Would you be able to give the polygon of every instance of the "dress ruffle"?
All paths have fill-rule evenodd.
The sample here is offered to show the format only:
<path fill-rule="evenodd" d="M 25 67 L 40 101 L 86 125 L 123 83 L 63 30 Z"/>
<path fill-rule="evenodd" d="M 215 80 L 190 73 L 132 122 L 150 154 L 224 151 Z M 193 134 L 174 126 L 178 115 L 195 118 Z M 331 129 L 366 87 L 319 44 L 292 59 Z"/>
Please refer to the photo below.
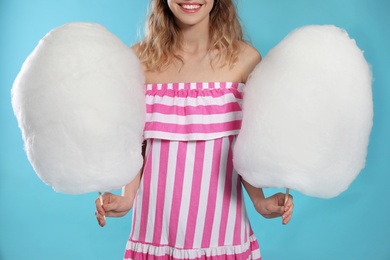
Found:
<path fill-rule="evenodd" d="M 146 122 L 144 132 L 144 139 L 152 138 L 183 141 L 216 139 L 224 136 L 237 135 L 241 127 L 242 113 L 241 109 L 242 93 L 244 84 L 231 82 L 207 82 L 205 83 L 183 83 L 147 84 L 146 100 L 147 108 Z"/>
<path fill-rule="evenodd" d="M 232 260 L 261 259 L 260 250 L 256 239 L 253 234 L 246 244 L 235 246 L 224 246 L 211 248 L 189 249 L 181 249 L 168 246 L 147 244 L 133 241 L 129 241 L 126 247 L 127 249 L 125 253 L 124 259 L 145 260 L 177 260 L 181 259 L 198 260 Z"/>

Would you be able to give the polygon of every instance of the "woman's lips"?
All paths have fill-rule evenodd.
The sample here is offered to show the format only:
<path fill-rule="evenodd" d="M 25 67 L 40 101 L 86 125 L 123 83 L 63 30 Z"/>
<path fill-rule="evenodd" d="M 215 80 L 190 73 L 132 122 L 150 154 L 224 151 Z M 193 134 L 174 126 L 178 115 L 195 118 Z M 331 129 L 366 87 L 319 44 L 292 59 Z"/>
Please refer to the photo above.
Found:
<path fill-rule="evenodd" d="M 184 12 L 190 13 L 194 13 L 198 11 L 202 6 L 201 4 L 193 3 L 195 4 L 189 3 L 185 3 L 187 4 L 179 4 L 181 8 Z"/>

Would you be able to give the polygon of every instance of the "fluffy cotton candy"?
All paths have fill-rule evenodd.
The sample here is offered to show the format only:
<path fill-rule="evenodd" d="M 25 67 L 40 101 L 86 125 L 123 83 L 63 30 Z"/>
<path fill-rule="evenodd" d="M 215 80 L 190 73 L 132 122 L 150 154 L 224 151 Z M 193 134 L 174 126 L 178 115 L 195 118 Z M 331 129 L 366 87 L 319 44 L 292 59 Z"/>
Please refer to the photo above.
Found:
<path fill-rule="evenodd" d="M 101 25 L 90 23 L 70 23 L 52 30 L 42 39 L 23 65 L 14 83 L 12 91 L 12 105 L 22 133 L 28 158 L 39 177 L 58 192 L 75 194 L 118 189 L 131 181 L 142 166 L 141 146 L 143 141 L 143 130 L 145 118 L 144 79 L 139 61 L 130 48 Z"/>
<path fill-rule="evenodd" d="M 261 63 L 256 67 L 249 79 L 244 93 L 242 128 L 238 136 L 234 149 L 234 165 L 243 178 L 255 187 L 286 187 L 294 189 L 311 196 L 328 198 L 336 196 L 348 188 L 365 164 L 366 153 L 372 124 L 373 110 L 371 87 L 371 72 L 362 52 L 356 45 L 354 40 L 350 39 L 346 32 L 334 26 L 307 26 L 294 31 L 268 53 Z"/>

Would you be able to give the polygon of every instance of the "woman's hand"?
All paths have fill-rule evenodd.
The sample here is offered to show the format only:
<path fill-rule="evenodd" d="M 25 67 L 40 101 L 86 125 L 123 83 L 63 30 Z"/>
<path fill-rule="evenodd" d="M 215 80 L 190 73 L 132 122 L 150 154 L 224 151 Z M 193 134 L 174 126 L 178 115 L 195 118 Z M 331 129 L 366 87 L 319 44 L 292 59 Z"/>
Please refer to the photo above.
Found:
<path fill-rule="evenodd" d="M 293 196 L 289 195 L 286 201 L 286 195 L 282 193 L 278 193 L 266 198 L 260 198 L 254 201 L 255 208 L 260 214 L 266 218 L 282 217 L 282 224 L 288 224 L 291 219 L 293 211 L 294 205 L 292 201 L 292 197 Z"/>
<path fill-rule="evenodd" d="M 125 215 L 129 212 L 133 205 L 134 200 L 139 186 L 142 173 L 142 168 L 140 171 L 132 181 L 124 187 L 122 189 L 122 196 L 117 195 L 107 192 L 102 195 L 103 205 L 101 205 L 100 197 L 95 200 L 96 209 L 95 214 L 98 222 L 101 227 L 105 226 L 106 222 L 106 217 L 121 217 Z"/>
<path fill-rule="evenodd" d="M 99 198 L 95 199 L 96 210 L 95 214 L 98 222 L 101 227 L 105 226 L 106 222 L 105 217 L 121 217 L 125 215 L 129 212 L 132 207 L 133 201 L 129 197 L 121 196 L 110 193 L 104 193 L 102 196 L 103 202 L 102 206 Z"/>
<path fill-rule="evenodd" d="M 288 224 L 291 219 L 293 211 L 294 206 L 293 202 L 293 198 L 290 194 L 286 200 L 286 195 L 282 193 L 278 193 L 266 198 L 264 196 L 263 189 L 254 187 L 244 180 L 241 180 L 248 193 L 249 197 L 250 197 L 257 212 L 260 213 L 263 217 L 268 218 L 282 217 L 282 224 Z"/>

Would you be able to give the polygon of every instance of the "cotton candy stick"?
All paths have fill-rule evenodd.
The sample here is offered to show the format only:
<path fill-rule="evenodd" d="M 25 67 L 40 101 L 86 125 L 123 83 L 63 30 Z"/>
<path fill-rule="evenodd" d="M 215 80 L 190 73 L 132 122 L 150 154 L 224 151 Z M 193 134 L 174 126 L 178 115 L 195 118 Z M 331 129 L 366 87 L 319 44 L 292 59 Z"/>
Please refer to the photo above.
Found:
<path fill-rule="evenodd" d="M 286 188 L 285 197 L 284 205 L 286 205 L 286 204 L 288 200 L 290 189 L 288 188 Z"/>
<path fill-rule="evenodd" d="M 103 201 L 102 194 L 103 193 L 99 192 L 98 193 L 100 204 L 103 208 Z M 104 216 L 104 220 L 106 220 L 106 216 L 104 214 L 103 218 Z"/>

